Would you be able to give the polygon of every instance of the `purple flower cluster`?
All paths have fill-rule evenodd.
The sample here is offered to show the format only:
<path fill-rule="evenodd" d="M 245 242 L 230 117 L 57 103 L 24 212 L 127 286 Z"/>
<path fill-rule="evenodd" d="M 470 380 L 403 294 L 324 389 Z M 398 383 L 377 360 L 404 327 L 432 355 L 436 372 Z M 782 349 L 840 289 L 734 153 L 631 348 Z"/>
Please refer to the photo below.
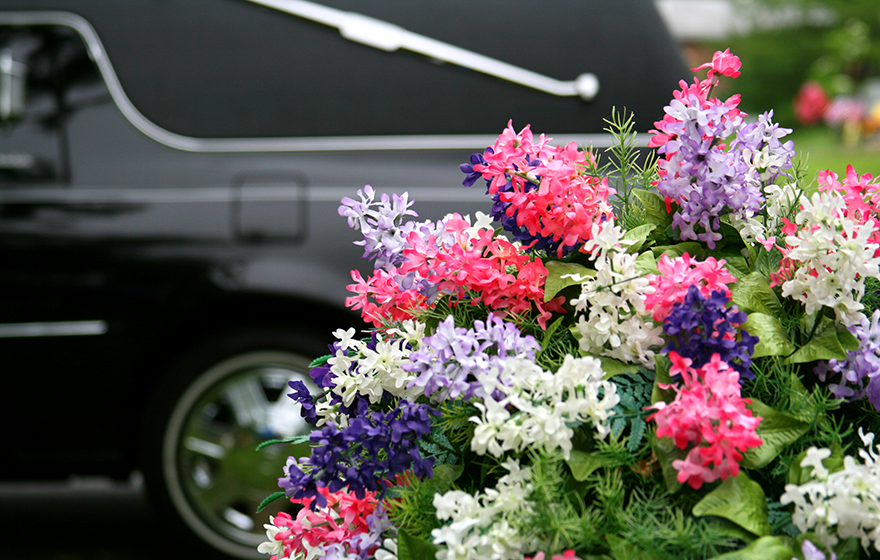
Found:
<path fill-rule="evenodd" d="M 754 374 L 751 370 L 751 356 L 759 337 L 749 335 L 745 330 L 741 330 L 740 340 L 736 339 L 737 327 L 746 321 L 748 315 L 734 307 L 727 307 L 728 297 L 723 291 L 714 291 L 708 299 L 704 298 L 699 289 L 691 285 L 683 302 L 676 303 L 663 325 L 664 333 L 670 338 L 664 352 L 676 351 L 679 355 L 692 359 L 692 368 L 698 369 L 710 361 L 713 354 L 719 354 L 720 359 L 738 371 L 741 378 L 754 379 Z"/>
<path fill-rule="evenodd" d="M 349 227 L 360 230 L 364 239 L 354 243 L 364 247 L 363 258 L 374 260 L 376 268 L 393 269 L 404 262 L 403 250 L 407 247 L 407 239 L 411 233 L 416 232 L 423 240 L 427 240 L 432 236 L 442 239 L 450 237 L 445 233 L 445 221 L 432 222 L 402 221 L 408 216 L 417 216 L 416 212 L 410 209 L 414 202 L 408 199 L 408 194 L 396 195 L 381 194 L 378 203 L 375 199 L 375 191 L 369 184 L 357 192 L 361 200 L 344 197 L 338 209 L 339 215 L 347 218 Z"/>
<path fill-rule="evenodd" d="M 513 181 L 509 181 L 503 186 L 499 187 L 498 191 L 491 196 L 493 203 L 490 214 L 494 221 L 499 222 L 503 230 L 508 232 L 513 239 L 529 247 L 530 251 L 541 250 L 555 254 L 563 239 L 554 240 L 551 236 L 534 235 L 528 232 L 528 228 L 518 225 L 516 211 L 509 216 L 507 212 L 512 203 L 501 201 L 502 193 L 513 192 Z M 471 155 L 469 164 L 460 164 L 460 170 L 467 175 L 462 184 L 467 187 L 472 186 L 483 174 L 474 170 L 474 166 L 479 164 L 486 165 L 486 162 L 482 154 L 476 153 Z M 526 193 L 537 189 L 538 185 L 532 182 L 526 182 L 523 187 Z M 541 165 L 541 159 L 532 159 L 527 155 L 526 157 L 530 167 Z M 572 251 L 577 245 L 565 246 L 563 254 Z M 491 183 L 492 179 L 486 179 L 488 195 L 488 188 Z M 485 153 L 495 153 L 490 146 Z"/>
<path fill-rule="evenodd" d="M 403 366 L 405 370 L 418 375 L 413 385 L 422 387 L 426 396 L 430 396 L 439 391 L 441 396 L 436 401 L 460 398 L 469 399 L 475 396 L 482 398 L 490 397 L 475 377 L 475 373 L 491 371 L 492 367 L 500 371 L 506 358 L 517 356 L 534 360 L 540 345 L 533 336 L 522 334 L 514 325 L 490 314 L 485 322 L 475 320 L 472 328 L 455 327 L 453 317 L 449 316 L 439 324 L 434 334 L 424 338 L 419 349 L 410 355 L 410 363 Z"/>
<path fill-rule="evenodd" d="M 742 159 L 751 160 L 751 164 L 757 164 L 752 172 L 759 174 L 754 180 L 767 181 L 773 181 L 786 169 L 791 169 L 791 161 L 795 154 L 794 142 L 790 140 L 783 143 L 781 139 L 791 133 L 793 129 L 781 128 L 778 123 L 772 123 L 773 110 L 760 115 L 757 122 L 747 124 L 738 131 L 736 139 L 731 143 L 731 152 L 739 152 L 750 156 Z M 759 153 L 762 157 L 756 157 Z"/>
<path fill-rule="evenodd" d="M 838 398 L 852 401 L 867 398 L 876 409 L 880 411 L 880 310 L 875 310 L 870 320 L 864 316 L 860 324 L 851 327 L 851 331 L 860 341 L 859 348 L 848 352 L 845 360 L 830 360 L 817 366 L 814 371 L 823 383 L 837 375 L 837 381 L 828 384 L 829 389 Z"/>
<path fill-rule="evenodd" d="M 724 104 L 701 103 L 697 96 L 692 94 L 683 100 L 676 99 L 665 109 L 672 119 L 666 123 L 665 132 L 672 138 L 659 148 L 657 152 L 667 156 L 659 162 L 663 177 L 656 185 L 660 194 L 673 198 L 679 207 L 673 216 L 673 227 L 679 230 L 681 239 L 704 241 L 712 250 L 722 237 L 720 217 L 727 212 L 745 218 L 760 212 L 764 199 L 760 182 L 775 179 L 783 169 L 789 168 L 793 150 L 793 142 L 782 143 L 780 139 L 791 131 L 771 123 L 772 112 L 763 114 L 756 123 L 745 124 L 738 109 Z M 736 137 L 727 151 L 722 141 L 735 133 Z"/>
<path fill-rule="evenodd" d="M 366 491 L 385 491 L 383 482 L 411 469 L 417 477 L 432 477 L 434 457 L 424 459 L 419 452 L 419 440 L 431 430 L 431 416 L 440 413 L 426 405 L 400 401 L 396 408 L 387 413 L 375 412 L 364 418 L 351 418 L 349 426 L 341 428 L 329 424 L 311 434 L 310 440 L 314 446 L 310 458 L 297 461 L 290 457 L 285 468 L 285 476 L 279 479 L 279 485 L 289 497 L 297 498 L 314 497 L 313 507 L 326 507 L 326 499 L 318 491 L 318 487 L 327 487 L 331 493 L 346 488 L 362 500 Z"/>

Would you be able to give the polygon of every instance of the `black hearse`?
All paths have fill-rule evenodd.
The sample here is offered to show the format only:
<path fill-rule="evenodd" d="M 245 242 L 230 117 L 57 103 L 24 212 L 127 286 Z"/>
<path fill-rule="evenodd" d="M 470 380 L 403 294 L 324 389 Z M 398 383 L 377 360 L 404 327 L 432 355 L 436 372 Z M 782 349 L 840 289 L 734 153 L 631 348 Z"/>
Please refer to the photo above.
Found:
<path fill-rule="evenodd" d="M 565 142 L 572 139 L 599 147 L 609 143 L 602 131 L 614 105 L 635 112 L 642 133 L 658 118 L 678 80 L 688 75 L 650 0 L 527 2 L 514 1 L 326 0 L 1 0 L 0 9 L 0 347 L 4 370 L 0 406 L 5 433 L 0 473 L 5 480 L 95 474 L 126 478 L 136 469 L 144 473 L 150 497 L 160 515 L 217 552 L 240 558 L 255 557 L 268 513 L 254 515 L 258 503 L 273 490 L 289 449 L 253 450 L 262 439 L 306 431 L 285 394 L 287 380 L 305 376 L 310 359 L 325 352 L 332 329 L 360 323 L 342 307 L 351 268 L 362 266 L 355 234 L 337 214 L 338 201 L 368 183 L 385 192 L 408 191 L 423 219 L 488 209 L 482 188 L 462 188 L 458 165 L 490 144 L 510 119 Z"/>

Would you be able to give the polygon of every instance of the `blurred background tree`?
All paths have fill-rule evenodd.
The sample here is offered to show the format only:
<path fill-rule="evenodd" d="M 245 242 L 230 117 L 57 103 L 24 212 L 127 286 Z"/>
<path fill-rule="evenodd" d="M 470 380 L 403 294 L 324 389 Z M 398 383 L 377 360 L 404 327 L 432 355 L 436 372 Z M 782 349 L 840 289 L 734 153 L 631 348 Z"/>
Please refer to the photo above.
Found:
<path fill-rule="evenodd" d="M 876 0 L 730 0 L 737 20 L 734 33 L 705 45 L 710 51 L 729 47 L 743 61 L 743 74 L 732 83 L 723 84 L 727 90 L 719 94 L 742 93 L 741 108 L 755 117 L 772 107 L 775 121 L 796 130 L 793 136 L 800 152 L 809 151 L 815 157 L 821 152 L 821 162 L 811 158 L 811 169 L 817 171 L 815 163 L 825 164 L 827 154 L 830 168 L 839 173 L 845 173 L 845 160 L 853 163 L 857 171 L 880 174 L 880 18 L 880 2 Z"/>

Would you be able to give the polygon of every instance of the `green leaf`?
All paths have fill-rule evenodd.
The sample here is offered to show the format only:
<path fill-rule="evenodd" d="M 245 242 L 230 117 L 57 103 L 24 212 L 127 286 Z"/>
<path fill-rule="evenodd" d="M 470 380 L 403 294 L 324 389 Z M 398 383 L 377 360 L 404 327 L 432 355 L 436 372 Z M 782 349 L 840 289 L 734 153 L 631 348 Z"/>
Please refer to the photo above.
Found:
<path fill-rule="evenodd" d="M 795 554 L 788 543 L 789 539 L 785 537 L 769 536 L 763 536 L 742 549 L 713 557 L 709 560 L 791 560 Z"/>
<path fill-rule="evenodd" d="M 653 253 L 651 251 L 647 251 L 638 255 L 634 264 L 634 269 L 641 274 L 657 274 L 657 269 L 656 260 Z"/>
<path fill-rule="evenodd" d="M 737 229 L 725 221 L 722 221 L 719 231 L 722 235 L 722 239 L 718 241 L 716 251 L 721 254 L 723 258 L 728 258 L 727 254 L 734 254 L 741 258 L 745 259 L 740 251 L 747 246 Z"/>
<path fill-rule="evenodd" d="M 645 224 L 626 231 L 623 237 L 623 241 L 632 241 L 632 243 L 628 245 L 624 245 L 628 253 L 636 253 L 643 247 L 649 236 L 656 228 L 656 224 Z"/>
<path fill-rule="evenodd" d="M 627 443 L 627 448 L 630 453 L 635 453 L 638 449 L 644 437 L 646 431 L 647 425 L 646 421 L 641 416 L 637 416 L 631 421 L 630 437 Z"/>
<path fill-rule="evenodd" d="M 658 229 L 663 230 L 672 223 L 672 215 L 667 212 L 664 198 L 657 193 L 639 189 L 634 189 L 630 192 L 641 202 L 645 209 L 648 223 L 658 226 Z"/>
<path fill-rule="evenodd" d="M 659 259 L 662 254 L 666 254 L 671 258 L 676 258 L 681 256 L 686 253 L 693 257 L 704 250 L 701 244 L 697 242 L 690 241 L 679 243 L 680 244 L 653 247 L 651 250 L 656 258 Z"/>
<path fill-rule="evenodd" d="M 796 346 L 791 342 L 785 329 L 776 317 L 762 312 L 749 313 L 746 323 L 741 327 L 750 334 L 759 338 L 754 350 L 753 358 L 768 356 L 788 356 L 796 350 Z"/>
<path fill-rule="evenodd" d="M 732 301 L 741 309 L 749 313 L 756 312 L 762 313 L 776 317 L 780 314 L 782 308 L 779 300 L 774 291 L 770 287 L 766 277 L 762 273 L 752 272 L 731 285 Z"/>
<path fill-rule="evenodd" d="M 796 441 L 809 430 L 810 424 L 778 411 L 753 398 L 752 403 L 747 405 L 754 415 L 763 418 L 756 430 L 763 443 L 759 447 L 750 449 L 745 452 L 741 466 L 750 469 L 760 469 L 767 465 L 784 449 Z"/>
<path fill-rule="evenodd" d="M 673 381 L 669 373 L 669 369 L 671 365 L 670 359 L 666 356 L 655 354 L 655 377 L 654 386 L 652 390 L 651 399 L 652 404 L 661 401 L 671 403 L 675 397 L 675 392 L 672 388 L 666 389 L 660 387 L 661 384 L 666 385 L 671 385 Z"/>
<path fill-rule="evenodd" d="M 821 360 L 837 359 L 842 360 L 846 359 L 846 351 L 842 345 L 838 337 L 837 326 L 835 322 L 828 317 L 822 317 L 821 322 L 813 336 L 810 340 L 787 359 L 785 363 L 803 363 Z M 808 319 L 813 319 L 812 315 Z"/>
<path fill-rule="evenodd" d="M 839 324 L 837 326 L 837 332 L 838 340 L 845 351 L 853 351 L 858 349 L 860 343 L 857 337 L 851 333 L 848 329 Z"/>
<path fill-rule="evenodd" d="M 652 448 L 658 460 L 667 489 L 670 494 L 674 494 L 681 488 L 682 484 L 677 480 L 678 472 L 672 465 L 673 461 L 678 460 L 684 460 L 689 452 L 685 449 L 680 449 L 676 446 L 671 438 L 658 438 L 652 435 L 650 442 Z"/>
<path fill-rule="evenodd" d="M 542 340 L 541 347 L 541 352 L 544 352 L 552 341 L 555 334 L 565 317 L 561 316 L 553 322 L 547 329 Z"/>
<path fill-rule="evenodd" d="M 263 500 L 259 505 L 255 513 L 260 513 L 266 507 L 275 500 L 285 496 L 285 491 L 279 491 L 270 495 Z"/>
<path fill-rule="evenodd" d="M 574 479 L 579 482 L 585 480 L 597 469 L 603 467 L 616 465 L 617 461 L 614 458 L 605 456 L 599 456 L 579 450 L 572 450 L 570 454 L 570 458 L 566 460 L 566 464 L 568 465 Z"/>
<path fill-rule="evenodd" d="M 274 439 L 265 441 L 261 443 L 257 446 L 256 450 L 262 449 L 270 445 L 279 444 L 287 444 L 298 445 L 310 442 L 310 435 L 300 435 L 298 436 L 287 437 L 282 439 Z"/>
<path fill-rule="evenodd" d="M 404 530 L 400 529 L 398 533 L 398 551 L 397 556 L 398 560 L 422 560 L 435 558 L 437 550 L 437 546 L 427 540 L 421 539 L 411 535 Z"/>
<path fill-rule="evenodd" d="M 581 278 L 589 276 L 595 276 L 596 272 L 579 264 L 552 260 L 545 263 L 548 273 L 545 283 L 544 301 L 547 302 L 554 298 L 561 291 L 570 286 L 581 284 L 583 280 L 576 279 L 569 277 L 562 278 L 568 275 L 579 275 Z"/>
<path fill-rule="evenodd" d="M 446 464 L 433 467 L 433 475 L 432 480 L 436 482 L 441 488 L 445 487 L 446 491 L 452 488 L 455 481 L 464 473 L 464 463 L 460 463 L 455 465 Z M 441 491 L 438 487 L 437 493 Z"/>
<path fill-rule="evenodd" d="M 593 357 L 599 360 L 602 365 L 602 369 L 605 374 L 604 379 L 608 379 L 615 375 L 637 371 L 638 366 L 612 358 L 604 356 L 600 356 L 586 351 L 581 351 L 580 354 L 583 357 Z"/>
<path fill-rule="evenodd" d="M 720 485 L 700 500 L 694 507 L 692 513 L 699 517 L 710 515 L 721 517 L 733 522 L 758 536 L 765 536 L 771 534 L 771 527 L 768 519 L 766 497 L 760 485 L 747 477 L 742 470 L 737 477 L 729 477 Z"/>

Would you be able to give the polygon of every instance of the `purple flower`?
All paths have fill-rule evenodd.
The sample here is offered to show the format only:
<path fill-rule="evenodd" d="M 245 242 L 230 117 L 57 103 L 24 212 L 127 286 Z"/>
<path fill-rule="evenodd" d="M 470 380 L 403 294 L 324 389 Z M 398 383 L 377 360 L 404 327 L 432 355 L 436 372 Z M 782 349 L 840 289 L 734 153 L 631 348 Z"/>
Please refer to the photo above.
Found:
<path fill-rule="evenodd" d="M 422 387 L 426 396 L 439 395 L 434 397 L 436 401 L 460 398 L 469 399 L 474 396 L 486 398 L 491 396 L 476 379 L 476 373 L 503 369 L 503 360 L 515 356 L 533 359 L 541 346 L 532 336 L 524 335 L 511 323 L 490 313 L 486 322 L 475 320 L 472 328 L 455 327 L 453 317 L 449 316 L 439 324 L 434 334 L 424 338 L 419 349 L 410 355 L 410 363 L 403 365 L 404 369 L 419 376 L 413 382 L 413 386 Z"/>
<path fill-rule="evenodd" d="M 289 458 L 284 477 L 279 479 L 279 486 L 285 490 L 286 495 L 295 498 L 316 497 L 313 507 L 323 507 L 318 487 L 327 487 L 331 493 L 346 488 L 362 500 L 366 491 L 385 491 L 384 481 L 411 469 L 418 477 L 432 477 L 434 457 L 423 458 L 419 451 L 419 442 L 423 436 L 431 431 L 431 417 L 440 414 L 429 406 L 400 401 L 396 408 L 386 413 L 374 412 L 367 416 L 351 418 L 348 426 L 342 428 L 329 424 L 311 434 L 312 452 L 310 457 L 297 463 L 293 458 Z"/>
<path fill-rule="evenodd" d="M 697 369 L 710 361 L 713 354 L 719 354 L 721 359 L 739 372 L 741 378 L 754 379 L 754 374 L 751 370 L 751 356 L 758 338 L 742 330 L 740 340 L 736 339 L 737 327 L 746 321 L 747 315 L 734 307 L 727 307 L 728 297 L 723 291 L 714 291 L 708 299 L 704 298 L 699 289 L 691 285 L 683 302 L 676 303 L 663 325 L 664 333 L 670 338 L 664 352 L 674 351 L 684 357 L 690 358 L 693 362 L 692 366 Z"/>
<path fill-rule="evenodd" d="M 880 411 L 880 310 L 875 310 L 870 320 L 863 316 L 861 323 L 850 328 L 851 332 L 859 339 L 859 349 L 847 352 L 847 358 L 843 360 L 830 360 L 826 363 L 819 364 L 814 370 L 823 383 L 837 375 L 837 380 L 828 384 L 829 390 L 838 398 L 851 401 L 867 398 L 876 409 Z"/>
<path fill-rule="evenodd" d="M 295 380 L 288 383 L 293 392 L 288 394 L 290 398 L 301 405 L 300 414 L 310 425 L 315 425 L 317 421 L 317 416 L 313 397 L 303 381 L 299 380 Z"/>

